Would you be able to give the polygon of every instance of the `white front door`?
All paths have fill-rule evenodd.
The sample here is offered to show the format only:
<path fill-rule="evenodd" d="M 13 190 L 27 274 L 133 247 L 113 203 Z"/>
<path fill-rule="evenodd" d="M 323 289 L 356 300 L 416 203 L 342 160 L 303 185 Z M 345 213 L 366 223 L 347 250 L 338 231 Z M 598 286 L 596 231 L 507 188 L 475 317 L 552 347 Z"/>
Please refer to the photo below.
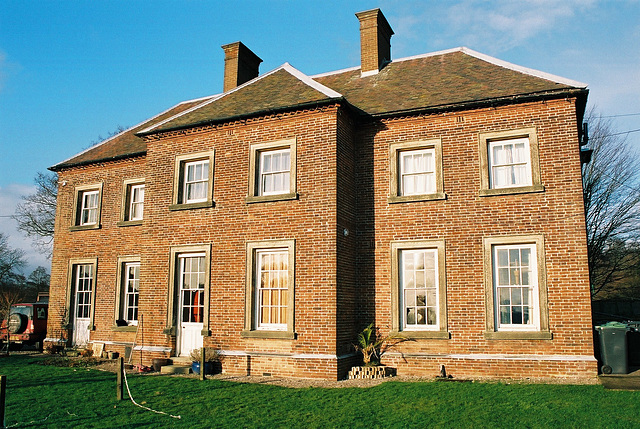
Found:
<path fill-rule="evenodd" d="M 179 256 L 179 262 L 180 270 L 178 290 L 179 295 L 178 302 L 178 310 L 177 351 L 177 356 L 189 356 L 192 349 L 201 348 L 203 344 L 202 329 L 203 329 L 204 309 L 205 265 L 205 258 L 204 254 L 185 254 Z"/>
<path fill-rule="evenodd" d="M 76 265 L 75 278 L 73 318 L 73 331 L 72 342 L 74 346 L 86 345 L 89 340 L 89 327 L 91 318 L 93 283 L 93 265 L 89 264 Z"/>

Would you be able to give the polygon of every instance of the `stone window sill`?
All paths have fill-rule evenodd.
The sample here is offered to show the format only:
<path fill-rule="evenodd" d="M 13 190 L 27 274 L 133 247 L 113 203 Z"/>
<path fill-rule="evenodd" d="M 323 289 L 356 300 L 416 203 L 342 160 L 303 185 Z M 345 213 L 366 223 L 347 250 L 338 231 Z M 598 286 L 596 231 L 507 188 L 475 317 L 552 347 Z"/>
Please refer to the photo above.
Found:
<path fill-rule="evenodd" d="M 134 221 L 120 221 L 115 224 L 119 227 L 123 227 L 134 226 L 142 225 L 143 221 L 141 220 L 136 220 Z"/>
<path fill-rule="evenodd" d="M 297 200 L 299 197 L 297 193 L 286 193 L 288 194 L 283 194 L 260 196 L 247 196 L 244 201 L 249 204 L 254 203 L 271 202 L 276 201 Z"/>
<path fill-rule="evenodd" d="M 438 192 L 438 193 L 418 195 L 405 195 L 401 196 L 393 195 L 388 197 L 388 203 L 391 204 L 399 203 L 416 202 L 425 201 L 446 200 L 447 197 L 445 193 Z"/>
<path fill-rule="evenodd" d="M 447 340 L 451 338 L 450 332 L 446 331 L 403 331 L 399 332 L 395 332 L 390 334 L 394 337 L 410 340 L 419 339 L 447 339 Z"/>
<path fill-rule="evenodd" d="M 243 338 L 250 338 L 273 339 L 284 339 L 293 340 L 297 338 L 297 334 L 295 332 L 285 331 L 274 331 L 252 330 L 249 331 L 245 330 L 240 333 Z"/>
<path fill-rule="evenodd" d="M 78 225 L 72 226 L 68 229 L 71 231 L 75 231 L 92 230 L 100 229 L 102 225 L 98 224 L 94 224 L 96 225 Z"/>
<path fill-rule="evenodd" d="M 543 185 L 533 185 L 531 186 L 515 187 L 507 188 L 485 189 L 481 189 L 479 192 L 479 196 L 484 197 L 500 195 L 506 195 L 528 193 L 532 193 L 545 192 L 545 189 Z"/>
<path fill-rule="evenodd" d="M 552 340 L 553 336 L 551 332 L 545 331 L 488 331 L 484 333 L 485 339 L 492 340 Z"/>
<path fill-rule="evenodd" d="M 169 206 L 169 210 L 172 211 L 189 210 L 193 209 L 206 208 L 210 208 L 215 206 L 214 201 L 210 200 L 201 202 L 193 203 L 188 203 L 172 204 Z"/>

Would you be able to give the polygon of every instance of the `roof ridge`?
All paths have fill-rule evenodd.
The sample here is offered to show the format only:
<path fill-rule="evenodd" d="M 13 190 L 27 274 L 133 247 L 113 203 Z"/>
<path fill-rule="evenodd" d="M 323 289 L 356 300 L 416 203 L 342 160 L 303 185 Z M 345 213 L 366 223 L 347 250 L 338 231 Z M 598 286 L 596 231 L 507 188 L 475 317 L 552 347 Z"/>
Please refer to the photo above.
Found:
<path fill-rule="evenodd" d="M 585 88 L 589 85 L 581 82 L 515 64 L 478 52 L 463 46 L 459 47 L 426 53 L 392 60 L 390 64 L 401 62 L 431 57 L 440 55 L 444 55 L 457 52 L 461 52 L 481 60 L 498 66 L 504 68 L 547 80 L 580 88 Z M 362 67 L 359 66 L 339 70 L 321 73 L 310 76 L 313 79 L 357 70 Z"/>
<path fill-rule="evenodd" d="M 118 133 L 113 135 L 99 143 L 91 146 L 85 149 L 80 152 L 73 155 L 62 161 L 55 164 L 48 169 L 56 168 L 57 166 L 62 165 L 74 158 L 75 158 L 88 152 L 109 142 L 114 139 L 123 135 L 147 123 L 160 116 L 183 104 L 195 102 L 207 99 L 211 97 L 215 97 L 217 95 L 201 97 L 189 100 L 182 101 L 159 113 L 150 118 L 149 118 Z"/>
<path fill-rule="evenodd" d="M 307 85 L 329 97 L 332 98 L 342 97 L 342 95 L 336 91 L 324 85 L 319 83 L 314 80 L 309 76 L 303 73 L 297 69 L 287 62 L 285 62 L 282 66 L 285 70 L 295 77 Z"/>
<path fill-rule="evenodd" d="M 563 84 L 580 88 L 587 88 L 588 84 L 556 75 L 544 72 L 515 64 L 481 53 L 465 47 L 460 47 L 460 51 L 466 54 L 498 66 L 540 78 Z"/>
<path fill-rule="evenodd" d="M 298 79 L 315 90 L 331 98 L 342 97 L 339 93 L 313 80 L 308 76 L 297 69 L 287 62 L 280 66 L 242 84 L 224 93 L 219 94 L 207 101 L 177 114 L 140 131 L 137 133 L 145 134 L 165 124 L 182 116 L 190 113 L 216 101 L 241 89 L 257 82 L 281 70 L 284 70 L 294 77 Z"/>

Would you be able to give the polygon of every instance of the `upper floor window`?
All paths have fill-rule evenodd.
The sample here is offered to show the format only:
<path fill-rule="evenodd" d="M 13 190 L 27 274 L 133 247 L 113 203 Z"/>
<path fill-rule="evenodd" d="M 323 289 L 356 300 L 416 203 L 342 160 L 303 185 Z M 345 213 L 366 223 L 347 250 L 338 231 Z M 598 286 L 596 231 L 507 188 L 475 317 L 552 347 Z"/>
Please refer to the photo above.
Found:
<path fill-rule="evenodd" d="M 434 139 L 425 141 L 395 143 L 391 144 L 389 156 L 390 164 L 390 193 L 388 202 L 393 203 L 445 199 L 442 165 L 441 139 Z"/>
<path fill-rule="evenodd" d="M 291 167 L 290 148 L 277 150 L 260 152 L 259 183 L 259 195 L 271 195 L 289 193 L 290 189 L 290 169 Z"/>
<path fill-rule="evenodd" d="M 71 228 L 73 230 L 92 229 L 100 227 L 101 209 L 101 205 L 102 183 L 96 184 L 79 186 L 75 188 L 74 210 L 75 214 L 74 218 L 74 222 Z"/>
<path fill-rule="evenodd" d="M 531 185 L 531 168 L 529 144 L 528 138 L 519 138 L 518 139 L 491 141 L 489 143 L 489 154 L 490 184 L 491 188 L 505 188 L 517 186 L 527 186 Z"/>
<path fill-rule="evenodd" d="M 120 226 L 137 225 L 141 223 L 144 213 L 144 204 L 145 188 L 144 179 L 128 179 L 123 182 L 123 189 L 122 210 L 121 221 L 117 223 Z"/>
<path fill-rule="evenodd" d="M 430 194 L 436 192 L 435 179 L 435 149 L 431 149 L 413 150 L 400 152 L 400 195 L 417 195 Z"/>
<path fill-rule="evenodd" d="M 538 143 L 535 128 L 501 132 L 481 133 L 479 137 L 480 141 L 480 161 L 481 185 L 480 196 L 498 195 L 516 193 L 545 191 L 540 178 L 540 167 L 538 157 Z"/>
<path fill-rule="evenodd" d="M 146 185 L 140 184 L 131 186 L 131 197 L 129 207 L 129 220 L 135 221 L 136 220 L 142 220 L 143 216 L 145 186 Z"/>
<path fill-rule="evenodd" d="M 170 207 L 171 210 L 177 210 L 213 206 L 213 180 L 214 150 L 211 151 L 177 156 L 175 165 L 173 203 Z"/>
<path fill-rule="evenodd" d="M 91 191 L 83 191 L 81 194 L 81 203 L 80 220 L 79 225 L 96 225 L 98 217 L 99 199 L 99 190 L 93 190 Z"/>
<path fill-rule="evenodd" d="M 254 202 L 284 200 L 297 198 L 296 179 L 296 138 L 251 145 L 250 152 L 249 190 L 246 201 L 250 203 Z"/>
<path fill-rule="evenodd" d="M 199 161 L 187 162 L 184 165 L 184 188 L 183 192 L 184 200 L 185 204 L 206 201 L 207 197 L 209 162 L 208 160 L 197 160 Z"/>

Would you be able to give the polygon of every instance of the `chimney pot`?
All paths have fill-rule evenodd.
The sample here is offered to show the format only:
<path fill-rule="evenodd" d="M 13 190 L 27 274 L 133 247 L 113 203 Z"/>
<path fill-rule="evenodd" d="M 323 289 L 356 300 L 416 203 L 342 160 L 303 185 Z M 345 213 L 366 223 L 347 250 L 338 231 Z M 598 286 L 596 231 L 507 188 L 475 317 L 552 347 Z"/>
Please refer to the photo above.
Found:
<path fill-rule="evenodd" d="M 355 13 L 360 23 L 361 55 L 361 75 L 364 76 L 375 74 L 383 68 L 385 64 L 391 61 L 391 46 L 390 41 L 391 37 L 394 33 L 380 9 L 376 8 L 371 10 Z"/>
<path fill-rule="evenodd" d="M 259 75 L 259 65 L 263 61 L 240 41 L 221 46 L 225 53 L 224 79 L 223 86 L 223 91 L 226 92 L 233 89 L 254 78 Z"/>

